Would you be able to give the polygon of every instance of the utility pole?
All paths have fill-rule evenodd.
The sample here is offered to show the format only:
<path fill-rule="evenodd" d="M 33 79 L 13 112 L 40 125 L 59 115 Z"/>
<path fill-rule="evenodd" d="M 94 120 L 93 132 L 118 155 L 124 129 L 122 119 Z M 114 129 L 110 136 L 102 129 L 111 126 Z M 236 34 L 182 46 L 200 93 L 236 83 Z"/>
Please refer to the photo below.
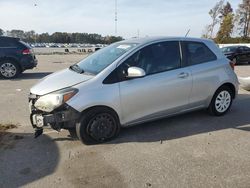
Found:
<path fill-rule="evenodd" d="M 117 36 L 117 24 L 118 20 L 117 13 L 117 0 L 115 0 L 115 36 Z"/>

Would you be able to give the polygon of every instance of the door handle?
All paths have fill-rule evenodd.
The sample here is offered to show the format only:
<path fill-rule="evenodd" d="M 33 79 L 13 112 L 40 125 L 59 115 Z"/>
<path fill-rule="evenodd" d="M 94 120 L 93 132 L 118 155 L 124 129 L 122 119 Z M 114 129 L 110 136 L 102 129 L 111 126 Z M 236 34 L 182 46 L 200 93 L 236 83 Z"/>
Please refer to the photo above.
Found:
<path fill-rule="evenodd" d="M 187 78 L 189 75 L 189 73 L 188 73 L 183 72 L 179 74 L 178 77 L 179 78 Z"/>

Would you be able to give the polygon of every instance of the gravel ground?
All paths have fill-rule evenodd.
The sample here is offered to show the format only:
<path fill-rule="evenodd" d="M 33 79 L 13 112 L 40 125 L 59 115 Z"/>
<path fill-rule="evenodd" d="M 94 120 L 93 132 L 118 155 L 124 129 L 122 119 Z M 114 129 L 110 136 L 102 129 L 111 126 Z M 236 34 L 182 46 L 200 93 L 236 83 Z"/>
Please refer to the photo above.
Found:
<path fill-rule="evenodd" d="M 250 93 L 240 89 L 238 98 L 234 102 L 232 109 L 225 117 L 211 117 L 204 111 L 200 111 L 141 125 L 129 128 L 123 129 L 119 137 L 111 142 L 100 145 L 92 146 L 83 145 L 80 141 L 68 137 L 68 133 L 64 131 L 57 133 L 48 129 L 45 134 L 37 139 L 33 139 L 33 130 L 29 122 L 28 102 L 27 98 L 30 87 L 43 77 L 53 72 L 64 68 L 82 59 L 84 55 L 38 55 L 39 64 L 38 68 L 25 72 L 20 78 L 13 80 L 0 80 L 1 95 L 0 106 L 0 125 L 10 125 L 0 140 L 0 187 L 111 187 L 212 187 L 250 187 L 250 111 Z M 241 76 L 250 76 L 250 65 L 236 66 L 236 73 Z"/>

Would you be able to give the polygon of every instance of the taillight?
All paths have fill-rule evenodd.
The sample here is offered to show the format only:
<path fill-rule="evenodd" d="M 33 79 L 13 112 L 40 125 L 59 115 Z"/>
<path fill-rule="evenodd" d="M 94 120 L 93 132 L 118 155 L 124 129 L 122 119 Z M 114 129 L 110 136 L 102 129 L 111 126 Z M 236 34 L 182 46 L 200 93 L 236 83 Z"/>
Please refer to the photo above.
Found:
<path fill-rule="evenodd" d="M 233 61 L 230 61 L 229 63 L 232 69 L 234 70 L 235 64 Z"/>
<path fill-rule="evenodd" d="M 24 55 L 28 55 L 33 53 L 32 52 L 30 49 L 26 49 L 22 51 L 23 56 Z"/>

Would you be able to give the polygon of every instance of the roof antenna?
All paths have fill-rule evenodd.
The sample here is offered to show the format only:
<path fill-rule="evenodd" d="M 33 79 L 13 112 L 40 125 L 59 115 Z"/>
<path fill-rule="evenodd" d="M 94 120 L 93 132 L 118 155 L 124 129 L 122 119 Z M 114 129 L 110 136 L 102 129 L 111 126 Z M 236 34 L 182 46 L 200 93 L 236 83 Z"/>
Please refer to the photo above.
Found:
<path fill-rule="evenodd" d="M 189 29 L 186 34 L 185 37 L 187 37 L 190 31 L 190 29 Z"/>

